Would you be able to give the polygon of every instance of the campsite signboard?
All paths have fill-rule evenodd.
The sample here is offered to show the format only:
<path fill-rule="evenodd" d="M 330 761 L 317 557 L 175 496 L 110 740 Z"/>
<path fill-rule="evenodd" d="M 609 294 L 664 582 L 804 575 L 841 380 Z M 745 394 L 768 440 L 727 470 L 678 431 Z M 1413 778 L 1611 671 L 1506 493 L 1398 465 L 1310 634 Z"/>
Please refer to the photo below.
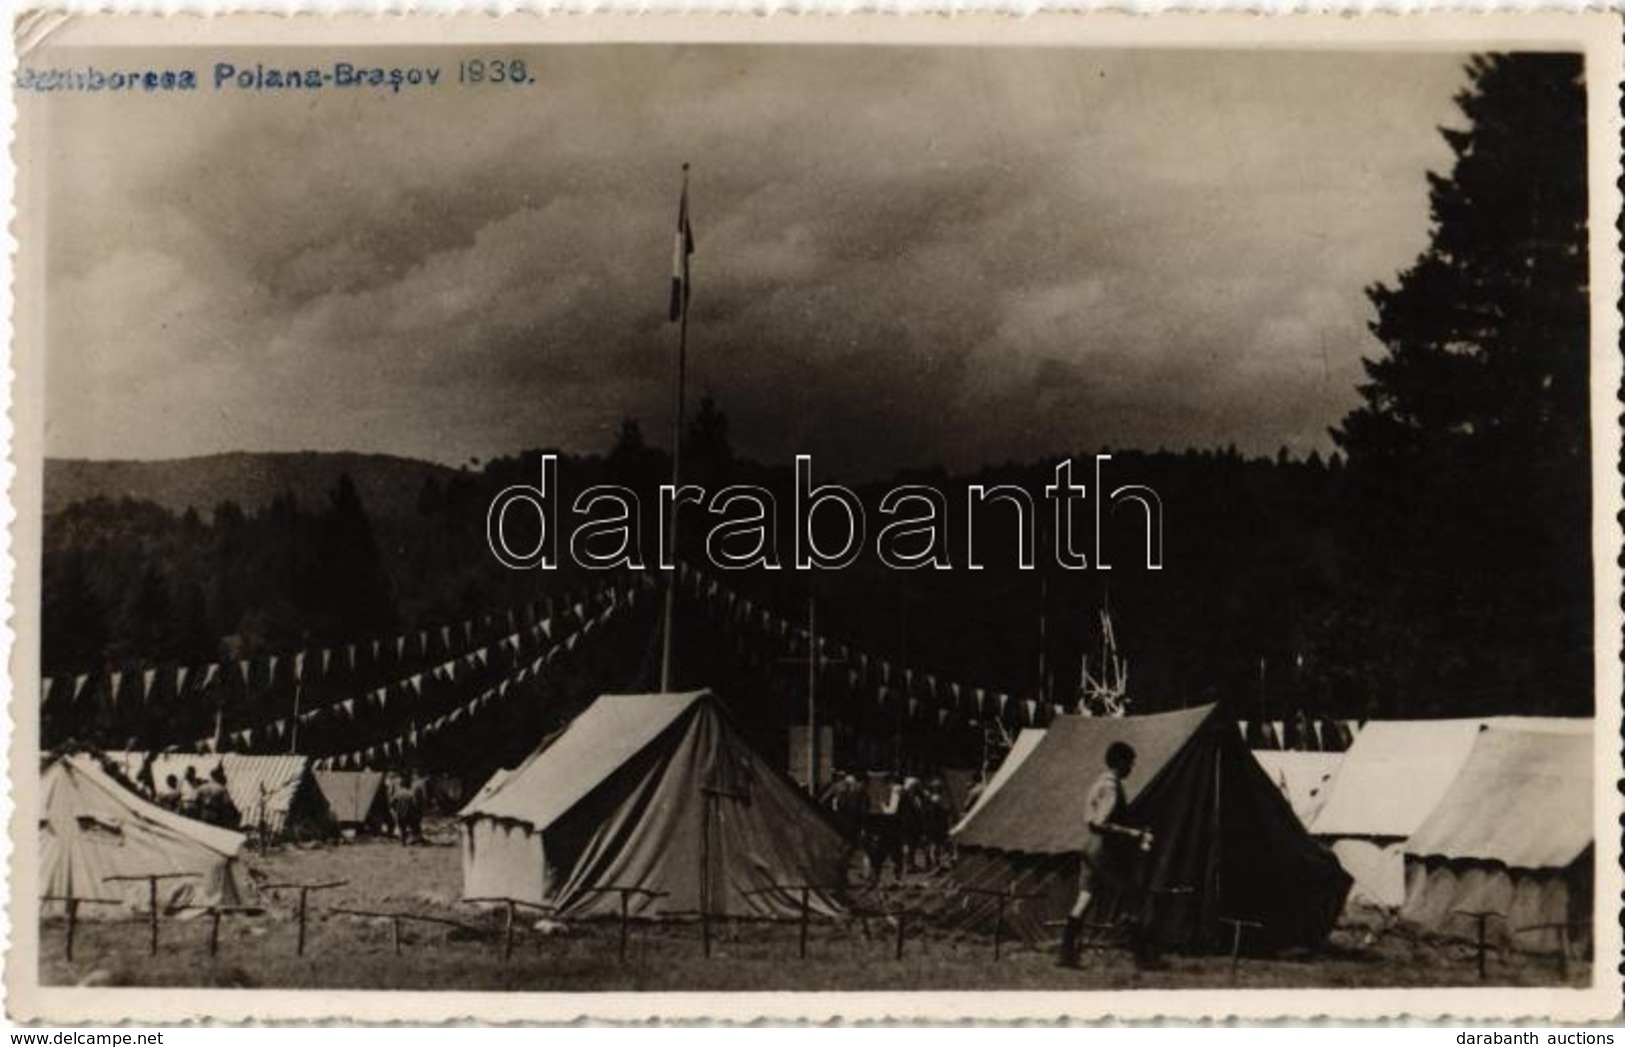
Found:
<path fill-rule="evenodd" d="M 276 18 L 240 13 L 209 19 L 36 14 L 18 20 L 12 703 L 9 1012 L 43 1021 L 846 1019 L 1608 1018 L 1620 1010 L 1619 139 L 1619 19 L 1605 14 L 1351 17 L 491 16 Z"/>

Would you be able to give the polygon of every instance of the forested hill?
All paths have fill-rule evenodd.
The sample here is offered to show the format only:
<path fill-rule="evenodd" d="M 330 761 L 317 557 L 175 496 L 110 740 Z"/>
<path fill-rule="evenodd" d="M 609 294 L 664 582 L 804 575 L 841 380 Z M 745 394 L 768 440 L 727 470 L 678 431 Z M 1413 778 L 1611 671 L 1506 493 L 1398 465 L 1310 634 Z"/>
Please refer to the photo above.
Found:
<path fill-rule="evenodd" d="M 72 504 L 98 498 L 116 501 L 126 498 L 154 503 L 178 515 L 193 507 L 205 519 L 218 504 L 229 501 L 250 512 L 289 492 L 301 505 L 323 505 L 342 474 L 350 476 L 370 512 L 375 517 L 396 518 L 415 513 L 419 496 L 429 478 L 445 483 L 457 470 L 438 464 L 387 455 L 348 453 L 257 453 L 235 452 L 190 458 L 148 461 L 99 461 L 47 458 L 44 471 L 44 511 L 47 518 Z"/>

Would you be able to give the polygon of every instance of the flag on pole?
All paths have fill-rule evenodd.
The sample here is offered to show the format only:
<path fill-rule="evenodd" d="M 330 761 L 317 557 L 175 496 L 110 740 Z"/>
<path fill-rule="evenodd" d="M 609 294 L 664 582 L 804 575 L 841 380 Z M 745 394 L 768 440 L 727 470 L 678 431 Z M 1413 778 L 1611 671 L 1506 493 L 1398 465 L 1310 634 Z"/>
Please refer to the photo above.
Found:
<path fill-rule="evenodd" d="M 675 236 L 671 296 L 669 318 L 674 323 L 685 315 L 690 294 L 689 258 L 694 252 L 694 241 L 689 219 L 688 204 L 688 164 L 683 164 L 684 175 Z"/>

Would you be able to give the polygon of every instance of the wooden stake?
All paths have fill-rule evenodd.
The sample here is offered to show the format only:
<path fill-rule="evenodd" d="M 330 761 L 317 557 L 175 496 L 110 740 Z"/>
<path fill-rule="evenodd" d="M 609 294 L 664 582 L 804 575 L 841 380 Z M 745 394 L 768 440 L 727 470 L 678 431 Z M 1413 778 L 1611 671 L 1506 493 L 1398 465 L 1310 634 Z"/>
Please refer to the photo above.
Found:
<path fill-rule="evenodd" d="M 620 897 L 619 960 L 622 964 L 626 963 L 628 944 L 628 922 L 629 892 L 623 889 L 618 892 Z"/>
<path fill-rule="evenodd" d="M 810 889 L 804 885 L 800 891 L 799 938 L 799 959 L 806 960 L 808 952 Z"/>
<path fill-rule="evenodd" d="M 297 916 L 298 923 L 297 936 L 296 955 L 303 956 L 306 942 L 306 922 L 308 886 L 300 886 Z"/>
<path fill-rule="evenodd" d="M 77 924 L 79 902 L 77 898 L 70 897 L 66 903 L 66 912 L 67 916 L 65 950 L 66 959 L 70 962 L 73 960 L 74 946 Z"/>
<path fill-rule="evenodd" d="M 222 913 L 219 908 L 215 907 L 210 909 L 211 923 L 209 942 L 209 956 L 216 956 L 218 952 L 219 937 Z"/>
<path fill-rule="evenodd" d="M 154 956 L 158 955 L 159 929 L 158 900 L 158 876 L 148 877 L 150 916 L 150 955 Z"/>

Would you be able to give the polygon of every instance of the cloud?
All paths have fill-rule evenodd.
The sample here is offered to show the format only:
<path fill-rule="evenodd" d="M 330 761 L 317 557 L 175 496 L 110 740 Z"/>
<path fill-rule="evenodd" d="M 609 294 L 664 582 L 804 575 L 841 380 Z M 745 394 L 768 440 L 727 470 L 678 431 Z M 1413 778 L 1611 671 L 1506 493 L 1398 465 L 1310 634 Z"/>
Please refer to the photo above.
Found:
<path fill-rule="evenodd" d="M 1449 162 L 1435 127 L 1453 120 L 1460 56 L 638 46 L 536 49 L 527 55 L 539 83 L 505 93 L 448 90 L 416 96 L 203 97 L 139 109 L 99 96 L 51 98 L 47 239 L 40 245 L 48 271 L 49 453 L 88 457 L 169 456 L 238 448 L 372 449 L 456 461 L 542 444 L 599 451 L 625 415 L 666 432 L 674 332 L 664 315 L 679 164 L 694 162 L 693 209 L 699 244 L 691 341 L 694 390 L 715 393 L 743 451 L 771 459 L 810 451 L 842 469 L 871 473 L 938 462 L 958 466 L 1107 444 L 1325 447 L 1324 430 L 1352 405 L 1361 356 L 1373 354 L 1362 287 L 1402 268 L 1426 242 L 1426 170 Z M 454 63 L 450 50 L 392 56 L 392 61 Z M 46 117 L 38 100 L 25 100 L 24 123 Z"/>

